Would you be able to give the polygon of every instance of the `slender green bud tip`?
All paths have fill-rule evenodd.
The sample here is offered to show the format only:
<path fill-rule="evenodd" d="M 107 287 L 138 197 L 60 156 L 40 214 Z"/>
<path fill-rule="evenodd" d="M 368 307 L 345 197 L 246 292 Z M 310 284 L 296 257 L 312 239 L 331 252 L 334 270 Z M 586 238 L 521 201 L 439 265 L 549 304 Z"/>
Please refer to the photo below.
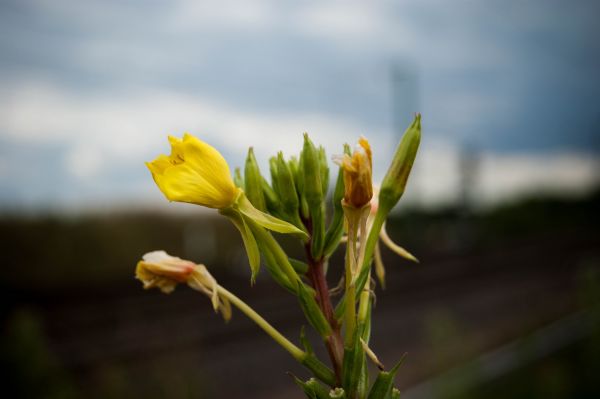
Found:
<path fill-rule="evenodd" d="M 234 183 L 235 185 L 243 190 L 244 190 L 244 181 L 242 177 L 241 171 L 239 167 L 236 167 L 234 173 Z"/>
<path fill-rule="evenodd" d="M 405 132 L 396 150 L 391 164 L 382 182 L 379 197 L 379 201 L 380 207 L 389 211 L 395 206 L 403 194 L 418 150 L 421 138 L 421 115 L 417 113 L 412 123 Z"/>
<path fill-rule="evenodd" d="M 254 154 L 253 147 L 249 147 L 245 165 L 245 191 L 248 198 L 255 207 L 261 211 L 266 211 L 266 205 L 262 185 L 262 177 Z"/>
<path fill-rule="evenodd" d="M 291 216 L 298 213 L 299 201 L 297 193 L 293 174 L 288 164 L 285 160 L 282 152 L 278 152 L 276 163 L 279 194 L 283 207 L 286 213 Z"/>
<path fill-rule="evenodd" d="M 307 132 L 304 135 L 304 142 L 302 154 L 303 162 L 302 162 L 304 181 L 304 192 L 307 202 L 311 205 L 320 204 L 323 196 L 321 179 L 319 154 L 317 149 L 309 138 Z"/>

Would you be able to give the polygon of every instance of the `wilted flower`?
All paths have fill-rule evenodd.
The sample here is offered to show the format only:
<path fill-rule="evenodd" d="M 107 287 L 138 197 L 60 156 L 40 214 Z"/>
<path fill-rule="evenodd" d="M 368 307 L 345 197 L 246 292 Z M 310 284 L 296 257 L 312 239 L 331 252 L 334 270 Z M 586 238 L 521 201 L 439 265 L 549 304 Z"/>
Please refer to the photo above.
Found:
<path fill-rule="evenodd" d="M 344 199 L 345 203 L 356 208 L 361 208 L 367 204 L 371 199 L 373 195 L 372 180 L 372 153 L 367 138 L 361 137 L 357 146 L 352 155 L 345 154 L 340 157 L 335 157 L 334 161 L 342 167 L 344 172 L 344 184 L 345 188 Z"/>
<path fill-rule="evenodd" d="M 186 202 L 219 209 L 227 208 L 233 204 L 241 191 L 233 182 L 228 164 L 220 153 L 214 148 L 190 134 L 186 133 L 182 139 L 170 136 L 171 152 L 169 156 L 161 155 L 151 162 L 145 163 L 151 172 L 156 183 L 165 196 L 171 201 Z"/>
<path fill-rule="evenodd" d="M 168 255 L 165 251 L 155 251 L 147 253 L 143 256 L 142 260 L 138 262 L 136 269 L 136 278 L 143 282 L 145 289 L 158 288 L 164 293 L 171 293 L 178 283 L 186 283 L 192 288 L 205 294 L 210 298 L 215 311 L 220 311 L 225 320 L 229 320 L 231 316 L 231 308 L 228 300 L 219 295 L 217 282 L 208 271 L 204 265 L 195 263 Z"/>

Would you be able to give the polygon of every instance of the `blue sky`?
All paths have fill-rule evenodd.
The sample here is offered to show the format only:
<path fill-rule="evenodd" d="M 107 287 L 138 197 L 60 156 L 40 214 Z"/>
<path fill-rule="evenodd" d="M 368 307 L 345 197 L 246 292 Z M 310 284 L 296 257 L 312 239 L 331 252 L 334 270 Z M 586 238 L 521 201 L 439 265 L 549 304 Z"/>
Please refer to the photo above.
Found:
<path fill-rule="evenodd" d="M 162 200 L 142 162 L 168 151 L 166 135 L 192 132 L 220 149 L 232 166 L 242 164 L 246 148 L 252 144 L 263 163 L 277 150 L 295 154 L 301 143 L 301 133 L 306 130 L 332 154 L 364 133 L 372 142 L 376 156 L 376 177 L 382 174 L 401 131 L 416 110 L 423 113 L 425 131 L 421 155 L 416 164 L 414 197 L 423 201 L 451 200 L 457 186 L 457 160 L 462 147 L 476 148 L 482 161 L 479 186 L 483 198 L 505 198 L 536 186 L 577 191 L 598 182 L 596 173 L 600 148 L 600 26 L 597 22 L 600 6 L 594 1 L 416 1 L 377 2 L 197 1 L 119 1 L 2 1 L 0 8 L 0 206 L 61 207 L 127 203 L 155 204 Z"/>

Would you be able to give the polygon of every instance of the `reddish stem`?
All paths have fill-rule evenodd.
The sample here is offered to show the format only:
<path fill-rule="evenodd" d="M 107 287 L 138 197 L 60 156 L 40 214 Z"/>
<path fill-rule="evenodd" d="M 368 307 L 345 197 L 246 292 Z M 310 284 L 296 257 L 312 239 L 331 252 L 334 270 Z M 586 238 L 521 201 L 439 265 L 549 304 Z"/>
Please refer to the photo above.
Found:
<path fill-rule="evenodd" d="M 325 342 L 334 370 L 338 384 L 341 384 L 341 378 L 343 355 L 343 343 L 341 335 L 341 327 L 334 315 L 333 307 L 330 298 L 328 286 L 325 275 L 323 265 L 324 261 L 323 258 L 317 259 L 313 259 L 311 252 L 311 245 L 310 241 L 306 245 L 306 251 L 309 267 L 307 275 L 311 282 L 313 287 L 316 291 L 316 299 L 318 304 L 329 323 L 332 329 L 332 334 Z"/>

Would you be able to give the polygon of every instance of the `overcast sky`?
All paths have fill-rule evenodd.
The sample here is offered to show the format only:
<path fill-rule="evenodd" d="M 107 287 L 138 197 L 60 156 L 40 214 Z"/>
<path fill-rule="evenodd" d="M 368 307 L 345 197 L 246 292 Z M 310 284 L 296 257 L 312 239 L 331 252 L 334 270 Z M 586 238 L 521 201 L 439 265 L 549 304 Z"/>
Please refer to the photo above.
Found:
<path fill-rule="evenodd" d="M 143 163 L 169 151 L 166 135 L 190 131 L 221 150 L 232 166 L 242 165 L 247 147 L 253 145 L 262 163 L 279 149 L 290 155 L 299 150 L 303 130 L 333 153 L 362 134 L 373 142 L 377 178 L 382 175 L 402 130 L 416 110 L 423 113 L 424 138 L 410 195 L 425 202 L 452 200 L 457 191 L 459 155 L 467 149 L 476 150 L 479 160 L 478 191 L 485 200 L 508 198 L 528 190 L 546 187 L 576 191 L 598 182 L 600 143 L 600 31 L 598 2 L 541 0 L 467 1 L 446 0 L 297 2 L 275 1 L 149 1 L 7 0 L 0 2 L 0 207 L 64 207 L 126 202 L 150 204 L 163 201 Z"/>

